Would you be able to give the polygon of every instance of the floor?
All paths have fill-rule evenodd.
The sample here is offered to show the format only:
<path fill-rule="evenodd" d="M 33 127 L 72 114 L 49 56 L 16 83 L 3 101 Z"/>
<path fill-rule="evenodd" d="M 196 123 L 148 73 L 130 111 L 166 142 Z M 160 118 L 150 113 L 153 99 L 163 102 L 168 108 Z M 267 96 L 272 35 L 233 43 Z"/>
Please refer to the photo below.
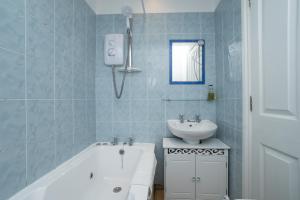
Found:
<path fill-rule="evenodd" d="M 154 200 L 164 200 L 164 189 L 162 185 L 155 185 L 154 188 Z"/>

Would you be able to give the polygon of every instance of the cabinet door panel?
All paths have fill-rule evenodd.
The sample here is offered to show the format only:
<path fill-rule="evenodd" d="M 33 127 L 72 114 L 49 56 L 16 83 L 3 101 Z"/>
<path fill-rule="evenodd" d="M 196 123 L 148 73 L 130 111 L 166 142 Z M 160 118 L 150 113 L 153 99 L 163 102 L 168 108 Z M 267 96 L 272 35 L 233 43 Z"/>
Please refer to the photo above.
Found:
<path fill-rule="evenodd" d="M 200 157 L 196 157 L 196 177 L 197 177 L 201 178 L 197 181 L 196 186 L 196 199 L 199 200 L 221 200 L 226 194 L 227 177 L 226 162 L 209 160 L 205 161 Z"/>
<path fill-rule="evenodd" d="M 195 198 L 195 181 L 193 181 L 193 177 L 195 177 L 195 155 L 174 155 L 170 156 L 166 155 L 165 178 L 167 179 L 165 180 L 166 184 L 165 186 L 166 192 L 166 199 L 169 200 L 194 200 Z"/>
<path fill-rule="evenodd" d="M 222 197 L 219 195 L 198 195 L 197 198 L 197 200 L 223 200 L 223 195 Z"/>

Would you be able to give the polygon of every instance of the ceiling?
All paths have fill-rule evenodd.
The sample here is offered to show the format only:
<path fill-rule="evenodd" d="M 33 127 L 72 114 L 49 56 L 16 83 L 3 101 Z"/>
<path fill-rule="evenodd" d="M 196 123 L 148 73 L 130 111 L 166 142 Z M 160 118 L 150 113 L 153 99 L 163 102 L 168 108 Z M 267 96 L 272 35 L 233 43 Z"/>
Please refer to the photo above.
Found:
<path fill-rule="evenodd" d="M 221 0 L 144 0 L 145 7 L 146 13 L 165 13 L 186 12 L 214 12 L 216 8 L 220 1 Z M 120 14 L 123 6 L 128 5 L 132 8 L 134 13 L 143 13 L 142 5 L 141 0 L 85 0 L 95 12 L 97 14 Z"/>

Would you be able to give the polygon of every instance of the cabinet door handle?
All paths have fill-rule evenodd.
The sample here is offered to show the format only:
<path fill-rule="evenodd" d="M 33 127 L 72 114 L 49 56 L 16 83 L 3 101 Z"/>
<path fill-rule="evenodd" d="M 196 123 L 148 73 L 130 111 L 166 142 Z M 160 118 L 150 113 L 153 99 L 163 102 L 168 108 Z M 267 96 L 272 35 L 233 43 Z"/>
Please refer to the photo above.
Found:
<path fill-rule="evenodd" d="M 194 183 L 196 181 L 196 177 L 193 177 L 192 180 Z"/>
<path fill-rule="evenodd" d="M 200 181 L 200 177 L 197 177 L 197 181 L 199 182 Z"/>

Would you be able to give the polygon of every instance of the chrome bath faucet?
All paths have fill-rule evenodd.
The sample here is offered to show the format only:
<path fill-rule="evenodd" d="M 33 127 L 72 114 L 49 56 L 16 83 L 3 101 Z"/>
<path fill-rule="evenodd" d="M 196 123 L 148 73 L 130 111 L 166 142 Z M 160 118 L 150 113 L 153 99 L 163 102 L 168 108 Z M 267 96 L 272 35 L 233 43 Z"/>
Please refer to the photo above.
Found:
<path fill-rule="evenodd" d="M 113 145 L 117 145 L 118 143 L 118 137 L 113 137 L 113 141 L 110 143 Z"/>
<path fill-rule="evenodd" d="M 179 117 L 180 123 L 184 123 L 184 115 L 183 114 L 179 114 Z"/>

